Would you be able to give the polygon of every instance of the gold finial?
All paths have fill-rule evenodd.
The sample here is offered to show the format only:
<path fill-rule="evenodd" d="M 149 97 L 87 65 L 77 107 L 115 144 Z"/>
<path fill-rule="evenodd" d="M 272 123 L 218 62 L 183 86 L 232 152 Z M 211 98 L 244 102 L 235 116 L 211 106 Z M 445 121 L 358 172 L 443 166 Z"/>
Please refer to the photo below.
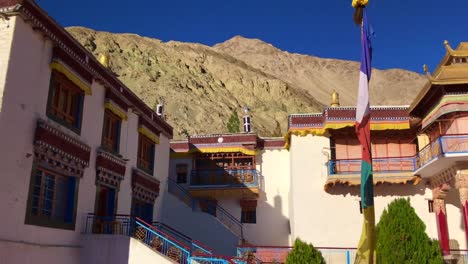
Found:
<path fill-rule="evenodd" d="M 424 73 L 425 72 L 428 79 L 431 80 L 433 79 L 430 72 L 429 71 L 428 67 L 425 63 L 423 66 Z"/>
<path fill-rule="evenodd" d="M 429 72 L 428 67 L 425 63 L 423 66 L 423 69 L 426 74 L 427 73 Z"/>
<path fill-rule="evenodd" d="M 333 107 L 338 107 L 340 106 L 339 99 L 339 94 L 334 90 L 332 93 L 332 101 L 330 106 Z"/>
<path fill-rule="evenodd" d="M 453 52 L 453 50 L 450 45 L 448 41 L 446 40 L 445 39 L 444 44 L 446 49 L 449 54 L 452 54 Z"/>
<path fill-rule="evenodd" d="M 99 53 L 99 59 L 98 59 L 101 64 L 105 67 L 108 68 L 109 66 L 109 56 L 106 54 L 101 53 L 100 55 Z"/>

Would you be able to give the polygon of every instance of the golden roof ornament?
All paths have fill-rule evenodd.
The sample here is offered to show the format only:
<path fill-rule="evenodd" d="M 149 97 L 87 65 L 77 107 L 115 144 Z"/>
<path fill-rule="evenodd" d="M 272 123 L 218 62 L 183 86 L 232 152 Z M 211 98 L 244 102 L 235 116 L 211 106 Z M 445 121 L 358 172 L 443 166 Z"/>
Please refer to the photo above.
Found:
<path fill-rule="evenodd" d="M 429 71 L 428 67 L 425 63 L 423 66 L 423 69 L 428 79 L 431 81 L 433 80 L 433 78 L 430 72 Z"/>
<path fill-rule="evenodd" d="M 106 54 L 100 53 L 99 56 L 98 61 L 99 59 L 99 61 L 104 67 L 109 68 L 109 56 Z"/>
<path fill-rule="evenodd" d="M 445 40 L 444 43 L 444 45 L 446 49 L 449 54 L 453 54 L 454 51 L 447 40 Z"/>
<path fill-rule="evenodd" d="M 332 107 L 338 107 L 340 106 L 339 99 L 339 94 L 334 90 L 331 95 L 332 97 L 332 101 L 330 105 Z"/>

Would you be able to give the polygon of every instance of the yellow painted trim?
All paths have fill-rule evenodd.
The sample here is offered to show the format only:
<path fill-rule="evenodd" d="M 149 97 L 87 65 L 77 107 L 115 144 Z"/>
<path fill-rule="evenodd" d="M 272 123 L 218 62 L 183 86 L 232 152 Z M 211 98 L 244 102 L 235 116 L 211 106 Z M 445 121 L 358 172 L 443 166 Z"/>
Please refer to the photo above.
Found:
<path fill-rule="evenodd" d="M 109 110 L 113 112 L 115 114 L 121 118 L 121 119 L 126 121 L 128 118 L 127 113 L 122 110 L 121 108 L 110 101 L 106 101 L 104 105 L 104 108 Z"/>
<path fill-rule="evenodd" d="M 141 126 L 138 128 L 138 132 L 147 137 L 151 140 L 156 144 L 160 144 L 159 137 L 147 128 L 145 126 Z"/>
<path fill-rule="evenodd" d="M 92 91 L 91 90 L 90 85 L 87 84 L 78 77 L 77 78 L 76 74 L 69 70 L 68 68 L 61 64 L 57 62 L 52 62 L 49 66 L 50 70 L 55 70 L 63 74 L 72 82 L 82 90 L 83 90 L 86 95 L 92 95 Z"/>
<path fill-rule="evenodd" d="M 344 122 L 342 123 L 327 123 L 324 127 L 318 128 L 291 129 L 284 137 L 285 143 L 285 149 L 289 150 L 290 146 L 290 139 L 291 135 L 294 135 L 303 137 L 308 135 L 319 136 L 325 136 L 330 128 L 335 130 L 347 127 L 354 127 L 356 123 L 350 122 Z M 409 121 L 402 121 L 399 123 L 383 123 L 371 122 L 370 129 L 374 131 L 389 130 L 405 130 L 410 128 Z"/>
<path fill-rule="evenodd" d="M 256 155 L 256 150 L 251 150 L 241 147 L 218 147 L 216 148 L 202 148 L 192 149 L 188 152 L 190 153 L 194 153 L 196 152 L 203 153 L 225 153 L 240 152 L 246 155 Z"/>

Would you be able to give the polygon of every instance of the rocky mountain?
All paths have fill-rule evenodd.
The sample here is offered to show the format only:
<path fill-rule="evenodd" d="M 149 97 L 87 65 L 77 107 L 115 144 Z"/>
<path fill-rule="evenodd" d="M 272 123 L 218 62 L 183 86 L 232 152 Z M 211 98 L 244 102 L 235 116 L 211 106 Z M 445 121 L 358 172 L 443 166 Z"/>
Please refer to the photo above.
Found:
<path fill-rule="evenodd" d="M 278 49 L 269 44 L 256 39 L 249 39 L 238 36 L 212 47 L 199 44 L 171 41 L 167 42 L 131 34 L 115 34 L 79 27 L 69 27 L 68 31 L 82 44 L 96 56 L 102 53 L 108 53 L 110 57 L 110 68 L 118 75 L 120 79 L 149 105 L 155 105 L 162 96 L 165 101 L 165 111 L 168 122 L 174 126 L 175 138 L 182 138 L 184 129 L 190 134 L 214 133 L 227 132 L 227 122 L 233 110 L 242 116 L 242 106 L 248 106 L 251 111 L 253 130 L 264 136 L 280 136 L 287 131 L 287 115 L 293 113 L 320 112 L 330 101 L 330 93 L 334 90 L 339 91 L 342 105 L 355 105 L 359 70 L 358 62 L 322 58 L 290 53 Z M 425 80 L 422 75 L 399 69 L 373 71 L 371 101 L 375 105 L 381 104 L 394 105 L 409 104 L 423 85 Z"/>

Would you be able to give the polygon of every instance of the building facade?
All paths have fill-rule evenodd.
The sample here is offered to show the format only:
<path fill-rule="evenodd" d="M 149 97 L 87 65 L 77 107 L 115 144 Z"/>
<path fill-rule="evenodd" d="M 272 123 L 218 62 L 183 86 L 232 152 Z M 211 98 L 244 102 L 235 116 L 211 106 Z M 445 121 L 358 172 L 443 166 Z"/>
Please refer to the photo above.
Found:
<path fill-rule="evenodd" d="M 250 116 L 244 116 L 244 133 L 196 135 L 172 142 L 172 128 L 162 117 L 162 106 L 155 112 L 146 105 L 107 68 L 105 60 L 99 61 L 75 40 L 32 0 L 0 0 L 0 167 L 1 171 L 0 204 L 3 225 L 0 229 L 0 263 L 134 263 L 148 261 L 159 263 L 244 263 L 248 260 L 282 263 L 296 238 L 301 238 L 320 248 L 330 263 L 349 263 L 360 236 L 362 220 L 359 195 L 361 149 L 354 131 L 355 108 L 339 106 L 338 95 L 334 93 L 332 104 L 320 113 L 290 115 L 287 135 L 283 138 L 265 138 L 251 132 Z M 446 42 L 447 54 L 432 75 L 427 71 L 428 81 L 411 106 L 380 106 L 371 108 L 371 125 L 376 221 L 388 203 L 397 198 L 408 198 L 422 220 L 430 237 L 439 239 L 443 253 L 448 258 L 467 248 L 468 200 L 467 169 L 468 135 L 468 43 L 462 43 L 454 50 Z"/>
<path fill-rule="evenodd" d="M 3 226 L 0 230 L 0 263 L 79 263 L 83 250 L 82 237 L 91 216 L 93 233 L 107 233 L 104 222 L 113 219 L 115 215 L 136 215 L 150 222 L 157 219 L 160 206 L 159 187 L 167 177 L 169 161 L 169 141 L 172 137 L 172 127 L 167 123 L 117 79 L 113 73 L 99 62 L 32 1 L 0 1 L 0 10 L 5 17 L 0 18 L 0 160 L 1 176 L 0 195 Z"/>

